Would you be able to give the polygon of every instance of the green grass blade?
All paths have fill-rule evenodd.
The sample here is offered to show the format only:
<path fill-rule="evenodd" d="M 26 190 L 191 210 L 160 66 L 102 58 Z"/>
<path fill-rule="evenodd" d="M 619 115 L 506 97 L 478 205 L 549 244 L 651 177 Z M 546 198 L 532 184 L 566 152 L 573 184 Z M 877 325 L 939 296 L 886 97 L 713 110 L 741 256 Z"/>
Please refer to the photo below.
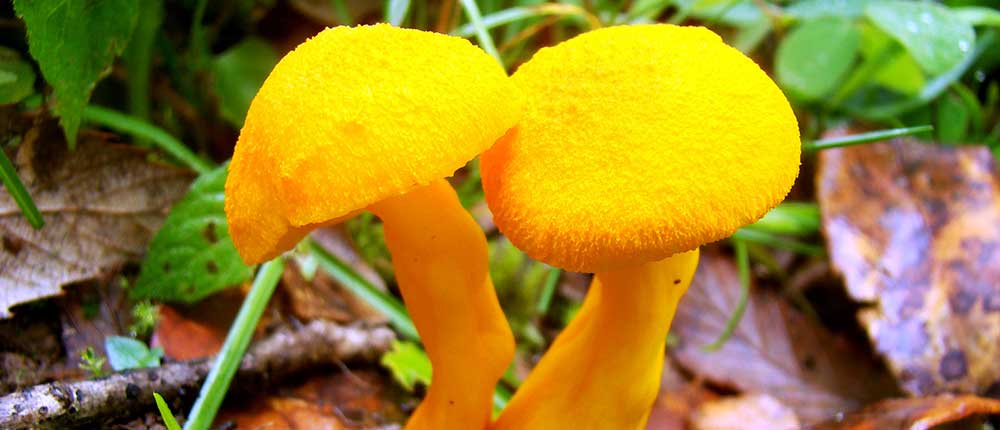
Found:
<path fill-rule="evenodd" d="M 284 268 L 284 263 L 281 256 L 262 265 L 247 296 L 244 301 L 221 349 L 215 360 L 198 397 L 190 412 L 188 421 L 184 427 L 187 430 L 196 430 L 209 429 L 227 392 L 232 379 L 239 367 L 243 356 L 248 347 L 257 324 L 279 281 Z"/>
<path fill-rule="evenodd" d="M 742 240 L 736 239 L 734 243 L 738 268 L 740 287 L 740 296 L 735 308 L 723 331 L 715 341 L 708 345 L 702 347 L 703 352 L 715 352 L 720 348 L 730 339 L 744 314 L 749 300 L 750 282 L 749 254 L 746 242 Z"/>
<path fill-rule="evenodd" d="M 41 229 L 44 225 L 44 220 L 33 200 L 20 179 L 13 164 L 4 151 L 0 149 L 0 179 L 15 202 L 31 226 L 36 230 Z"/>
<path fill-rule="evenodd" d="M 154 400 L 163 420 L 167 430 L 182 430 L 169 408 L 164 399 L 157 393 L 153 393 Z"/>
<path fill-rule="evenodd" d="M 736 240 L 743 240 L 777 248 L 783 249 L 810 256 L 822 256 L 825 252 L 821 246 L 805 243 L 751 228 L 742 228 L 732 235 L 732 238 Z"/>
<path fill-rule="evenodd" d="M 177 139 L 162 129 L 139 119 L 119 112 L 90 104 L 84 109 L 83 119 L 135 137 L 147 139 L 182 163 L 200 174 L 205 174 L 213 170 L 214 166 L 209 162 L 194 154 L 190 149 Z"/>
<path fill-rule="evenodd" d="M 934 128 L 931 124 L 911 127 L 891 129 L 858 134 L 847 136 L 822 139 L 816 141 L 804 143 L 802 146 L 803 151 L 809 152 L 833 148 L 862 144 L 890 139 L 898 137 L 932 132 Z"/>
<path fill-rule="evenodd" d="M 503 66 L 503 62 L 493 40 L 484 24 L 481 14 L 474 0 L 460 0 L 468 18 L 475 31 L 480 47 L 486 52 L 492 56 Z"/>
<path fill-rule="evenodd" d="M 543 316 L 547 314 L 550 307 L 553 296 L 558 285 L 558 281 L 562 272 L 560 269 L 554 267 L 550 269 L 542 288 L 540 296 L 536 306 L 536 315 Z"/>
<path fill-rule="evenodd" d="M 413 340 L 419 340 L 419 336 L 403 304 L 396 298 L 380 290 L 360 276 L 349 266 L 327 251 L 315 241 L 310 241 L 310 250 L 317 260 L 319 266 L 340 283 L 377 310 L 385 315 L 395 327 L 403 336 Z"/>

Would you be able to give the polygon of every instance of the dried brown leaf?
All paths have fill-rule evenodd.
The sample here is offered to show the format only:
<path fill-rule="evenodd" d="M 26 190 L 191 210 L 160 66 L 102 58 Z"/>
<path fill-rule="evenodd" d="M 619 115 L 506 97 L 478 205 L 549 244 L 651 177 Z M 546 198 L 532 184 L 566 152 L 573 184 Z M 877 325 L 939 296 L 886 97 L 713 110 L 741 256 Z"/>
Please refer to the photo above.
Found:
<path fill-rule="evenodd" d="M 106 144 L 107 136 L 93 133 L 81 133 L 79 145 L 75 151 L 68 151 L 58 129 L 49 124 L 28 130 L 15 158 L 19 174 L 47 223 L 41 231 L 31 228 L 8 193 L 0 193 L 0 235 L 2 239 L 0 250 L 0 318 L 10 317 L 10 306 L 60 294 L 63 285 L 106 275 L 122 264 L 139 259 L 172 204 L 184 194 L 193 175 L 186 170 L 148 162 L 146 153 L 126 146 Z"/>
<path fill-rule="evenodd" d="M 704 403 L 715 399 L 719 396 L 711 391 L 699 381 L 689 381 L 677 368 L 673 360 L 667 358 L 664 363 L 660 389 L 647 423 L 646 430 L 683 430 L 688 428 L 689 419 L 693 412 Z"/>
<path fill-rule="evenodd" d="M 703 404 L 699 408 L 692 416 L 693 430 L 796 430 L 800 429 L 800 423 L 794 411 L 773 397 L 765 394 L 748 394 L 735 397 L 725 398 Z"/>
<path fill-rule="evenodd" d="M 1000 414 L 1000 400 L 983 398 L 970 395 L 942 395 L 933 397 L 885 400 L 869 406 L 862 410 L 840 418 L 809 427 L 810 430 L 927 430 L 959 421 L 965 421 L 967 425 L 956 427 L 949 426 L 944 428 L 952 429 L 963 428 L 987 428 L 980 425 L 967 424 L 978 417 Z"/>
<path fill-rule="evenodd" d="M 849 294 L 858 301 L 872 304 L 857 315 L 880 353 L 884 355 L 903 388 L 913 396 L 947 392 L 983 393 L 1000 386 L 1000 273 L 1000 184 L 996 160 L 986 147 L 959 147 L 923 144 L 906 138 L 890 142 L 824 151 L 820 157 L 817 188 L 833 269 L 843 274 Z"/>
<path fill-rule="evenodd" d="M 319 429 L 369 429 L 401 422 L 406 416 L 398 409 L 395 388 L 385 375 L 371 370 L 357 370 L 353 371 L 314 375 L 301 385 L 259 398 L 247 404 L 228 403 L 216 420 L 217 428 L 228 422 L 232 422 L 235 429 L 304 430 Z"/>
<path fill-rule="evenodd" d="M 790 307 L 773 293 L 758 289 L 753 290 L 743 318 L 730 339 L 716 352 L 704 352 L 702 347 L 714 341 L 723 330 L 739 299 L 740 291 L 737 269 L 729 258 L 706 252 L 702 256 L 694 281 L 679 306 L 672 331 L 680 340 L 672 352 L 680 364 L 710 381 L 746 392 L 768 394 L 793 409 L 801 420 L 808 422 L 823 420 L 837 413 L 855 409 L 871 400 L 884 397 L 895 391 L 891 377 L 843 338 L 834 335 Z"/>

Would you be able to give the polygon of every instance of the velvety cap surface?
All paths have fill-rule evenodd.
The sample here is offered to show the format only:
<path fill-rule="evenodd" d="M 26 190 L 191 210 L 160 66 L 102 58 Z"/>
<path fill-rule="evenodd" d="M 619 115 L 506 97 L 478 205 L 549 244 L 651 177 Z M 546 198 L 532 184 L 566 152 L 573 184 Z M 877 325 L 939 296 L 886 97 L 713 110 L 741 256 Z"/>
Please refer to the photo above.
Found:
<path fill-rule="evenodd" d="M 226 186 L 226 212 L 232 239 L 247 263 L 262 262 L 290 248 L 314 226 L 344 218 L 376 202 L 449 175 L 494 143 L 522 114 L 522 96 L 496 61 L 465 39 L 434 33 L 382 25 L 332 28 L 323 31 L 281 59 L 252 102 L 232 159 Z"/>
<path fill-rule="evenodd" d="M 739 227 L 754 222 L 785 197 L 798 173 L 800 144 L 796 119 L 783 93 L 755 63 L 705 28 L 658 25 L 612 27 L 589 32 L 551 48 L 542 49 L 512 76 L 527 98 L 524 119 L 482 157 L 482 172 L 487 201 L 502 232 L 535 259 L 573 271 L 594 272 L 640 262 L 655 261 L 731 235 Z"/>

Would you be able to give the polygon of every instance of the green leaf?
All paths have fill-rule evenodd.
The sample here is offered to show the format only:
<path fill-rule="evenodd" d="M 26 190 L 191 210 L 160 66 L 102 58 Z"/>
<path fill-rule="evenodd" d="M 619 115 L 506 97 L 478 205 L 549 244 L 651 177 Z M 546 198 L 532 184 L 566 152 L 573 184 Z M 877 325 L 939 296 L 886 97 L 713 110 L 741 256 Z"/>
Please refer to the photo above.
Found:
<path fill-rule="evenodd" d="M 979 7 L 972 6 L 968 7 L 952 8 L 954 14 L 964 21 L 974 26 L 993 26 L 1000 27 L 1000 11 L 986 7 Z"/>
<path fill-rule="evenodd" d="M 778 82 L 792 96 L 807 101 L 815 101 L 830 93 L 838 84 L 850 69 L 858 53 L 861 34 L 851 20 L 837 17 L 827 17 L 805 22 L 796 28 L 783 40 L 776 53 L 776 71 Z"/>
<path fill-rule="evenodd" d="M 429 358 L 419 345 L 413 342 L 395 340 L 392 345 L 391 350 L 385 353 L 381 360 L 381 364 L 389 370 L 395 380 L 408 391 L 412 391 L 418 383 L 428 387 L 431 380 L 432 369 Z"/>
<path fill-rule="evenodd" d="M 907 96 L 913 96 L 919 93 L 926 83 L 926 79 L 919 66 L 912 56 L 907 52 L 900 51 L 894 54 L 875 74 L 873 81 L 887 88 Z"/>
<path fill-rule="evenodd" d="M 967 135 L 971 117 L 969 110 L 966 105 L 960 97 L 954 94 L 949 93 L 940 98 L 936 104 L 936 119 L 935 123 L 938 136 L 938 139 L 944 142 L 955 143 L 964 141 Z"/>
<path fill-rule="evenodd" d="M 108 336 L 105 340 L 105 348 L 111 367 L 117 371 L 140 368 L 157 367 L 160 365 L 160 360 L 164 353 L 163 349 L 158 347 L 151 349 L 147 347 L 145 343 L 132 338 L 119 336 Z"/>
<path fill-rule="evenodd" d="M 278 52 L 266 41 L 258 38 L 250 37 L 217 56 L 212 65 L 215 92 L 219 100 L 220 113 L 223 118 L 237 129 L 242 126 L 251 102 L 270 72 L 279 60 Z"/>
<path fill-rule="evenodd" d="M 898 41 L 907 49 L 926 72 L 932 75 L 939 75 L 957 66 L 974 47 L 975 34 L 972 26 L 947 8 L 932 2 L 917 2 L 894 0 L 890 1 L 871 3 L 866 10 L 866 15 L 875 25 Z"/>
<path fill-rule="evenodd" d="M 157 407 L 162 417 L 167 430 L 181 430 L 181 428 L 165 401 L 160 394 L 154 392 L 153 396 Z"/>
<path fill-rule="evenodd" d="M 34 92 L 34 84 L 36 77 L 34 70 L 31 64 L 23 60 L 21 56 L 18 52 L 6 47 L 0 46 L 0 104 L 6 104 L 17 103 Z"/>
<path fill-rule="evenodd" d="M 71 148 L 75 147 L 75 142 L 83 111 L 98 80 L 109 72 L 111 63 L 124 49 L 128 43 L 137 20 L 139 0 L 14 0 L 14 7 L 18 16 L 24 20 L 27 29 L 30 52 L 37 62 L 46 81 L 52 86 L 56 102 L 54 107 Z"/>
<path fill-rule="evenodd" d="M 863 15 L 869 0 L 803 0 L 789 6 L 784 10 L 785 14 L 798 20 L 807 20 L 830 16 L 850 18 L 857 18 Z"/>
<path fill-rule="evenodd" d="M 184 198 L 173 207 L 160 230 L 153 239 L 132 293 L 132 297 L 144 299 L 149 298 L 168 301 L 193 302 L 222 289 L 242 283 L 252 276 L 253 270 L 242 262 L 230 238 L 223 205 L 226 170 L 225 165 L 197 178 Z"/>

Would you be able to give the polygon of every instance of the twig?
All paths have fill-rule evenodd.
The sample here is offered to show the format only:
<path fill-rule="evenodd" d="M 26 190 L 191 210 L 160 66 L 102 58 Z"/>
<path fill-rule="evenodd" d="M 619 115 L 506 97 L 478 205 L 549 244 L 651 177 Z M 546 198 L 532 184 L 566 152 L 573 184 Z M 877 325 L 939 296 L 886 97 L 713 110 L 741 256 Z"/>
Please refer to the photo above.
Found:
<path fill-rule="evenodd" d="M 208 358 L 190 361 L 166 364 L 157 368 L 135 370 L 116 374 L 101 379 L 76 382 L 57 382 L 39 385 L 0 397 L 0 429 L 46 428 L 71 428 L 131 415 L 152 407 L 154 391 L 169 399 L 196 392 L 210 370 L 211 362 Z M 315 366 L 334 363 L 340 360 L 371 359 L 388 349 L 395 335 L 387 328 L 344 327 L 328 321 L 314 321 L 298 329 L 282 329 L 254 345 L 244 358 L 232 388 L 242 392 L 256 392 L 290 375 Z"/>

